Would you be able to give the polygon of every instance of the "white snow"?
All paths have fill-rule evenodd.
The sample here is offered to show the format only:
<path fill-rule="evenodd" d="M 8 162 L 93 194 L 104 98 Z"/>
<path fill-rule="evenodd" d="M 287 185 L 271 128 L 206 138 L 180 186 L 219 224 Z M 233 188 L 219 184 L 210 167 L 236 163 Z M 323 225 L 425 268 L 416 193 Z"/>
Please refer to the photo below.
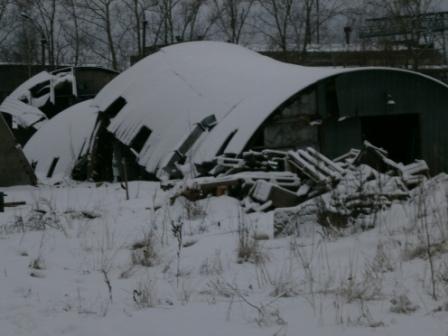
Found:
<path fill-rule="evenodd" d="M 0 106 L 0 111 L 12 115 L 15 123 L 23 127 L 28 127 L 32 126 L 37 129 L 47 120 L 46 116 L 39 108 L 45 105 L 50 100 L 53 104 L 55 101 L 55 88 L 62 83 L 68 82 L 72 83 L 72 90 L 74 95 L 77 96 L 76 80 L 73 74 L 73 69 L 68 72 L 66 71 L 51 73 L 43 71 L 32 77 L 23 83 L 18 87 L 8 96 L 4 100 Z M 49 81 L 50 92 L 40 97 L 36 98 L 32 97 L 30 90 L 38 84 L 46 83 L 44 82 Z"/>
<path fill-rule="evenodd" d="M 91 107 L 91 101 L 88 100 L 72 106 L 64 111 L 60 113 L 43 125 L 29 140 L 24 148 L 25 155 L 30 163 L 36 162 L 35 172 L 40 180 L 45 180 L 49 169 L 54 158 L 59 158 L 59 159 L 51 179 L 53 182 L 70 176 L 77 159 L 88 151 L 89 147 L 89 141 L 93 131 L 97 117 L 97 110 Z"/>
<path fill-rule="evenodd" d="M 32 77 L 18 87 L 8 96 L 5 99 L 0 106 L 0 111 L 10 114 L 14 117 L 14 121 L 21 126 L 26 127 L 31 125 L 42 119 L 47 119 L 45 115 L 38 107 L 31 104 L 23 103 L 24 98 L 29 102 L 31 102 L 31 94 L 29 90 L 36 85 L 42 83 L 51 79 L 51 75 L 47 72 L 43 71 Z"/>
<path fill-rule="evenodd" d="M 225 150 L 239 153 L 251 135 L 269 114 L 288 97 L 323 78 L 354 69 L 309 69 L 277 62 L 233 45 L 210 42 L 196 42 L 169 47 L 142 61 L 110 83 L 95 99 L 71 107 L 44 124 L 30 140 L 24 150 L 28 160 L 37 162 L 36 173 L 47 186 L 0 188 L 8 202 L 26 201 L 26 205 L 7 209 L 0 216 L 0 335 L 67 336 L 176 335 L 305 335 L 309 336 L 368 335 L 448 335 L 448 176 L 442 174 L 409 193 L 410 201 L 393 201 L 390 207 L 362 218 L 368 225 L 343 229 L 324 229 L 317 224 L 316 213 L 300 217 L 299 236 L 273 238 L 273 212 L 245 214 L 239 201 L 228 196 L 212 197 L 196 202 L 174 197 L 175 190 L 164 192 L 158 183 L 137 181 L 129 183 L 129 201 L 122 185 L 106 183 L 78 183 L 67 179 L 77 158 L 86 153 L 98 114 L 121 95 L 129 102 L 108 127 L 122 141 L 129 144 L 143 124 L 153 131 L 139 158 L 148 170 L 154 170 L 178 145 L 196 122 L 211 114 L 216 116 L 219 124 L 209 133 L 205 132 L 190 154 L 198 162 L 212 158 L 231 132 L 239 129 Z M 360 182 L 374 194 L 398 190 L 396 181 L 381 175 L 387 183 L 369 183 L 372 171 L 363 165 L 358 171 L 346 175 L 334 193 L 344 195 L 355 191 Z M 45 182 L 51 162 L 59 157 L 53 177 Z M 245 180 L 265 179 L 262 173 L 255 177 L 241 172 L 239 177 Z M 302 205 L 311 212 L 318 207 L 317 201 Z M 259 195 L 263 199 L 268 190 L 261 181 Z M 374 227 L 365 232 L 361 227 Z"/>
<path fill-rule="evenodd" d="M 244 222 L 246 228 L 259 237 L 272 228 L 272 213 L 244 215 L 237 201 L 229 197 L 209 198 L 194 204 L 179 198 L 171 205 L 170 194 L 161 191 L 157 183 L 131 182 L 130 187 L 130 200 L 126 202 L 124 190 L 118 184 L 63 184 L 59 186 L 20 187 L 0 189 L 8 195 L 7 201 L 27 201 L 26 207 L 10 208 L 0 215 L 0 332 L 1 336 L 30 335 L 38 336 L 81 335 L 117 336 L 126 335 L 226 335 L 392 335 L 396 336 L 425 335 L 446 336 L 448 329 L 447 247 L 434 250 L 438 301 L 431 299 L 431 285 L 428 259 L 423 250 L 418 250 L 422 243 L 419 200 L 394 204 L 390 209 L 377 214 L 375 228 L 366 232 L 356 231 L 340 236 L 325 235 L 316 223 L 308 223 L 310 229 L 302 236 L 258 241 L 258 262 L 237 263 L 238 229 Z M 414 193 L 424 195 L 427 222 L 432 241 L 435 245 L 447 238 L 448 182 L 446 175 L 442 175 Z M 152 233 L 151 245 L 157 253 L 152 266 L 132 265 L 133 245 Z M 181 252 L 172 229 L 181 223 L 183 231 Z M 141 290 L 150 295 L 150 304 L 141 299 Z M 404 314 L 390 311 L 402 307 L 410 310 Z M 104 276 L 104 271 L 110 281 L 112 300 Z M 395 302 L 405 302 L 405 296 L 410 303 L 400 305 Z"/>

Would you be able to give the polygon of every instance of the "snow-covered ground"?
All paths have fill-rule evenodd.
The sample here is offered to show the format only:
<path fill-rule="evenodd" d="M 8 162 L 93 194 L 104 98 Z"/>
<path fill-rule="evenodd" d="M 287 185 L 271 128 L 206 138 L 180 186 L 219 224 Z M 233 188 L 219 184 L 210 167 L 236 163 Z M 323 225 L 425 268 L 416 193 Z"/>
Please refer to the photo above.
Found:
<path fill-rule="evenodd" d="M 376 227 L 365 232 L 354 228 L 342 232 L 324 231 L 316 223 L 307 223 L 300 237 L 272 238 L 272 213 L 246 215 L 240 208 L 238 201 L 229 197 L 209 198 L 193 204 L 182 199 L 171 201 L 169 193 L 161 191 L 157 183 L 137 182 L 130 183 L 130 200 L 125 200 L 125 191 L 117 184 L 63 184 L 59 186 L 19 187 L 2 189 L 7 195 L 7 201 L 27 201 L 27 206 L 11 208 L 0 214 L 0 335 L 108 335 L 308 335 L 448 335 L 448 178 L 442 175 L 415 192 L 411 202 L 393 204 L 391 208 L 366 220 L 374 221 Z M 434 284 L 436 299 L 432 297 Z"/>

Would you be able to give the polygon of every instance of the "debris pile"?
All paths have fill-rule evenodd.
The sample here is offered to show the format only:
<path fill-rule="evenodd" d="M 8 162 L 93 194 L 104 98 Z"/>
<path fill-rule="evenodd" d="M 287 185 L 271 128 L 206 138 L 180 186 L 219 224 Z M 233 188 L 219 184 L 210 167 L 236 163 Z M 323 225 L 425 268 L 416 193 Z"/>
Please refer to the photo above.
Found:
<path fill-rule="evenodd" d="M 351 218 L 368 215 L 391 205 L 394 200 L 406 200 L 410 195 L 410 190 L 416 187 L 428 176 L 429 170 L 425 161 L 419 161 L 406 165 L 392 161 L 385 150 L 366 142 L 361 150 L 352 149 L 341 157 L 331 160 L 311 147 L 294 151 L 284 151 L 264 150 L 259 152 L 249 151 L 238 157 L 217 157 L 206 176 L 176 184 L 176 196 L 181 195 L 191 200 L 197 200 L 210 195 L 219 196 L 225 194 L 240 199 L 247 212 L 266 211 L 281 208 L 293 208 L 310 209 L 310 199 L 316 208 L 316 199 L 320 200 L 320 221 L 325 225 L 335 221 L 346 222 Z M 167 188 L 173 187 L 173 183 L 168 182 L 163 185 Z"/>

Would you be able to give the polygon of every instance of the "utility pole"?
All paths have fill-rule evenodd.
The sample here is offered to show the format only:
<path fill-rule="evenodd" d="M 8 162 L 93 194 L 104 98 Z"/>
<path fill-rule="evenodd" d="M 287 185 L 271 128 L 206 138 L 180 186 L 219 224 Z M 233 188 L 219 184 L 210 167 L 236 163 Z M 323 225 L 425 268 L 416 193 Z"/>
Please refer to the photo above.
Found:
<path fill-rule="evenodd" d="M 448 65 L 447 42 L 447 38 L 445 28 L 442 32 L 442 39 L 443 49 L 444 61 L 445 65 Z"/>
<path fill-rule="evenodd" d="M 316 0 L 316 42 L 319 46 L 320 42 L 320 4 L 319 0 Z"/>
<path fill-rule="evenodd" d="M 45 36 L 44 30 L 43 30 L 41 26 L 34 21 L 30 16 L 23 12 L 20 14 L 22 18 L 28 21 L 31 25 L 35 27 L 40 34 L 41 36 L 41 64 L 43 68 L 46 64 L 46 53 L 45 51 L 47 43 L 48 42 Z"/>
<path fill-rule="evenodd" d="M 44 68 L 46 64 L 46 57 L 45 52 L 47 41 L 44 35 L 42 35 L 41 40 L 41 60 L 42 68 Z"/>
<path fill-rule="evenodd" d="M 145 12 L 143 12 L 143 24 L 142 41 L 142 59 L 145 55 L 146 57 L 146 38 L 147 28 L 148 22 L 146 18 Z"/>

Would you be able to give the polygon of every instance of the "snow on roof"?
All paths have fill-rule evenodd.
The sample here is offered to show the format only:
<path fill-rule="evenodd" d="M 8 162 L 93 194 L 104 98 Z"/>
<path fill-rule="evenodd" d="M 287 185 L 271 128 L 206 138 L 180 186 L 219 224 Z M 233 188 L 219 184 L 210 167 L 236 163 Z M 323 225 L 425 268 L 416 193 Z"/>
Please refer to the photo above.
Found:
<path fill-rule="evenodd" d="M 37 123 L 40 121 L 47 120 L 47 117 L 39 108 L 45 105 L 48 100 L 55 101 L 54 94 L 55 87 L 64 82 L 71 82 L 73 87 L 73 91 L 76 96 L 76 80 L 70 67 L 66 69 L 60 69 L 50 73 L 46 71 L 43 71 L 28 79 L 13 91 L 0 105 L 0 111 L 12 115 L 16 123 L 23 127 L 28 127 L 33 126 L 36 128 L 40 127 L 43 123 Z M 40 85 L 49 88 L 48 92 L 45 93 L 38 97 L 33 97 L 31 91 Z"/>
<path fill-rule="evenodd" d="M 197 163 L 212 160 L 225 141 L 232 137 L 225 149 L 225 153 L 240 153 L 256 130 L 271 113 L 290 97 L 320 80 L 342 73 L 378 68 L 314 68 L 283 63 L 261 55 L 239 46 L 220 42 L 201 41 L 178 44 L 164 48 L 152 55 L 145 58 L 113 80 L 97 95 L 92 104 L 101 111 L 105 111 L 120 96 L 128 102 L 112 119 L 108 129 L 123 143 L 130 145 L 144 125 L 152 131 L 138 156 L 140 164 L 150 172 L 155 172 L 175 152 L 179 145 L 201 120 L 213 114 L 217 121 L 217 126 L 197 141 L 188 154 Z"/>
<path fill-rule="evenodd" d="M 97 109 L 90 107 L 92 101 L 88 100 L 72 106 L 57 115 L 42 126 L 30 139 L 24 147 L 24 152 L 29 162 L 36 163 L 35 171 L 37 176 L 41 179 L 45 179 L 55 158 L 59 158 L 51 178 L 57 178 L 70 176 L 73 168 L 77 159 L 88 151 L 88 142 L 93 131 L 97 116 Z"/>
<path fill-rule="evenodd" d="M 51 76 L 47 71 L 43 71 L 29 79 L 16 88 L 9 96 L 7 96 L 0 106 L 0 111 L 6 113 L 11 114 L 14 118 L 15 122 L 24 127 L 30 126 L 31 125 L 42 119 L 46 119 L 45 114 L 36 107 L 24 102 L 25 100 L 29 102 L 31 99 L 31 94 L 30 89 L 39 84 L 51 80 Z"/>
<path fill-rule="evenodd" d="M 181 140 L 195 125 L 207 116 L 214 115 L 218 122 L 217 131 L 213 130 L 199 150 L 198 157 L 205 159 L 214 155 L 227 136 L 229 127 L 239 129 L 234 138 L 241 142 L 247 141 L 251 134 L 248 130 L 255 128 L 279 105 L 292 95 L 317 80 L 342 71 L 341 69 L 313 69 L 279 62 L 236 45 L 218 42 L 188 42 L 167 47 L 141 61 L 110 82 L 95 98 L 93 104 L 103 111 L 120 96 L 126 99 L 127 103 L 110 124 L 109 129 L 118 139 L 126 144 L 130 144 L 143 124 L 152 131 L 151 135 L 139 155 L 139 162 L 149 171 L 156 171 L 160 162 L 168 155 L 174 151 Z"/>

